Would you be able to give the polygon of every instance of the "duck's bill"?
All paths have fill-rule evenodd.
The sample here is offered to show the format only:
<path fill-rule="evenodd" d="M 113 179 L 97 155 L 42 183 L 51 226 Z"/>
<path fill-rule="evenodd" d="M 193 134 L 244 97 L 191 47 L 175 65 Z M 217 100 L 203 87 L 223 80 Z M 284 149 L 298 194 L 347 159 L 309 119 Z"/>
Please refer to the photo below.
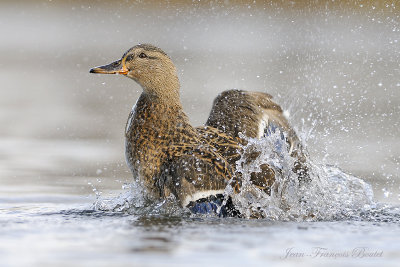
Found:
<path fill-rule="evenodd" d="M 118 60 L 107 65 L 95 67 L 95 68 L 90 69 L 90 73 L 109 74 L 120 74 L 125 75 L 129 72 L 128 71 L 122 63 L 122 61 L 120 60 Z"/>

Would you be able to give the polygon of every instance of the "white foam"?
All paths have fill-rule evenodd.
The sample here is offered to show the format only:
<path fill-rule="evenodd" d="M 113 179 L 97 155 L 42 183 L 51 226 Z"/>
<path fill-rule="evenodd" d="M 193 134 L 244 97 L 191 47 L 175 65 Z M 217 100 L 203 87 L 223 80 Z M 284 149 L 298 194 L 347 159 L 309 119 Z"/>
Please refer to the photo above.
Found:
<path fill-rule="evenodd" d="M 269 120 L 269 116 L 267 114 L 263 114 L 263 116 L 259 124 L 258 134 L 258 138 L 262 138 L 263 137 L 265 132 L 265 128 L 267 127 L 269 123 L 268 124 Z"/>

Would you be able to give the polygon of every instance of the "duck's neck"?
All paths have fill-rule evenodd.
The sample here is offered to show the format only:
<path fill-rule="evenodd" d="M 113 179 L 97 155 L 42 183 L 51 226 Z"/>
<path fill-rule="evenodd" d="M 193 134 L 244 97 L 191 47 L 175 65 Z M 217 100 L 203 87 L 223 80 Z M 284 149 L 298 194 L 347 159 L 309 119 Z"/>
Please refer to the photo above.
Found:
<path fill-rule="evenodd" d="M 144 81 L 140 83 L 143 89 L 143 94 L 157 104 L 164 105 L 170 107 L 178 108 L 183 109 L 180 100 L 180 85 L 178 77 L 174 74 L 169 74 L 167 75 L 159 75 L 151 79 Z"/>
<path fill-rule="evenodd" d="M 146 99 L 146 101 L 153 103 L 152 104 L 152 106 L 156 107 L 163 109 L 178 111 L 182 111 L 183 113 L 183 108 L 180 100 L 180 96 L 179 91 L 174 92 L 170 92 L 167 94 L 155 94 L 152 92 L 148 92 L 144 91 L 139 98 Z"/>

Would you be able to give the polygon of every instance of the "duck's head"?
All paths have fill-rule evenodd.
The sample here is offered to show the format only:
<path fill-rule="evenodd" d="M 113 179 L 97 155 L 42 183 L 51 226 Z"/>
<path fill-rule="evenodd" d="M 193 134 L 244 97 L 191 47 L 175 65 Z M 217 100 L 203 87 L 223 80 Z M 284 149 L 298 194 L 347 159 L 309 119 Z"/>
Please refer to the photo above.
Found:
<path fill-rule="evenodd" d="M 106 65 L 97 67 L 91 69 L 89 73 L 110 74 L 120 74 L 128 77 L 134 80 L 141 85 L 145 93 L 162 98 L 175 97 L 179 97 L 179 81 L 176 73 L 176 69 L 173 63 L 166 53 L 159 48 L 149 44 L 140 44 L 131 48 L 118 60 Z"/>

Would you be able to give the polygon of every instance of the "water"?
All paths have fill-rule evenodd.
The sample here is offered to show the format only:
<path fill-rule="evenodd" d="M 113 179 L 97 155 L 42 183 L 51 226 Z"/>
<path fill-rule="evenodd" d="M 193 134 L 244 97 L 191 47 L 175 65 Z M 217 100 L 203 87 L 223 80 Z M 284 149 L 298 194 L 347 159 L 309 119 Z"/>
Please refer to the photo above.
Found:
<path fill-rule="evenodd" d="M 61 204 L 46 204 L 46 209 L 41 205 L 9 205 L 6 213 L 2 209 L 1 230 L 2 241 L 0 245 L 3 266 L 29 265 L 42 266 L 52 266 L 62 264 L 84 266 L 90 265 L 109 266 L 137 265 L 142 266 L 176 266 L 189 264 L 196 266 L 205 265 L 225 265 L 240 266 L 244 263 L 259 266 L 267 264 L 291 265 L 295 263 L 299 265 L 306 266 L 332 262 L 342 264 L 375 266 L 383 263 L 387 266 L 397 266 L 399 255 L 398 235 L 400 231 L 398 209 L 383 208 L 367 215 L 365 220 L 348 220 L 321 222 L 288 222 L 264 220 L 251 220 L 227 218 L 193 218 L 186 216 L 151 215 L 147 216 L 137 216 L 114 212 L 104 212 L 89 210 L 81 205 L 69 203 L 69 205 Z M 330 253 L 348 253 L 348 256 L 325 256 L 315 253 L 316 246 Z M 377 256 L 373 257 L 366 254 L 352 254 L 356 248 L 365 248 L 367 253 L 377 252 Z M 292 248 L 293 252 L 306 254 L 299 257 L 287 256 L 287 250 Z"/>
<path fill-rule="evenodd" d="M 311 5 L 266 3 L 246 6 L 196 4 L 192 6 L 171 3 L 168 7 L 137 2 L 83 4 L 73 1 L 29 1 L 10 2 L 0 3 L 0 81 L 0 241 L 0 266 L 31 266 L 78 265 L 122 266 L 231 265 L 315 265 L 323 264 L 396 266 L 400 258 L 399 238 L 400 150 L 399 12 L 396 5 L 377 4 Z M 311 154 L 314 182 L 312 188 L 298 189 L 288 168 L 281 166 L 290 162 L 284 153 L 272 159 L 275 145 L 263 140 L 250 144 L 266 153 L 258 160 L 286 170 L 276 194 L 259 201 L 251 196 L 258 193 L 252 187 L 237 199 L 245 214 L 258 207 L 266 218 L 258 220 L 193 216 L 178 208 L 172 200 L 148 204 L 125 165 L 123 133 L 128 114 L 140 93 L 140 88 L 131 81 L 122 77 L 89 75 L 89 68 L 117 59 L 124 51 L 138 42 L 151 42 L 165 49 L 177 65 L 182 86 L 182 103 L 194 125 L 202 125 L 206 119 L 214 97 L 224 89 L 236 88 L 269 92 L 281 104 Z"/>

